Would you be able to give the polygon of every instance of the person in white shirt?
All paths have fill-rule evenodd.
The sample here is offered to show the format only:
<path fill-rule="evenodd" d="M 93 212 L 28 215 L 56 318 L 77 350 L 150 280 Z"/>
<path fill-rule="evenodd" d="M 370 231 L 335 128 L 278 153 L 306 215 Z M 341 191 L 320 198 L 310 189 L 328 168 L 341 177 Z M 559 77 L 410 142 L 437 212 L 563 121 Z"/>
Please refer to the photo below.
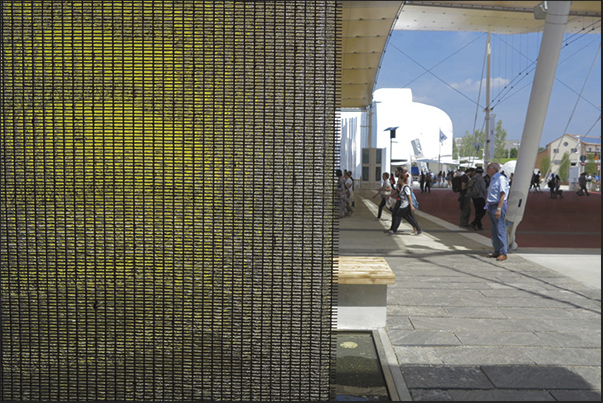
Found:
<path fill-rule="evenodd" d="M 404 175 L 400 175 L 401 187 L 399 197 L 400 203 L 398 209 L 395 210 L 392 219 L 392 225 L 388 233 L 392 235 L 396 234 L 402 218 L 403 218 L 417 231 L 412 234 L 414 235 L 420 235 L 422 231 L 413 214 L 415 209 L 412 203 L 412 198 L 411 193 L 413 192 L 412 188 L 408 185 L 408 176 Z"/>
<path fill-rule="evenodd" d="M 391 190 L 392 190 L 389 179 L 389 173 L 385 172 L 382 176 L 382 182 L 381 186 L 378 190 L 378 192 L 373 198 L 379 195 L 381 198 L 381 202 L 379 206 L 378 213 L 376 220 L 380 220 L 382 215 L 382 209 L 386 206 L 387 200 L 391 195 Z"/>

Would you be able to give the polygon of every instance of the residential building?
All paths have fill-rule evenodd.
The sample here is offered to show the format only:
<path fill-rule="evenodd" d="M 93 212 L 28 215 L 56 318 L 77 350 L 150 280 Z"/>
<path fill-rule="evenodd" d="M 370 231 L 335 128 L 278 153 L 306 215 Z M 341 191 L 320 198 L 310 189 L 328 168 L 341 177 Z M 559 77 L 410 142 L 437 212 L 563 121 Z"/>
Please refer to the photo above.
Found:
<path fill-rule="evenodd" d="M 553 173 L 558 172 L 562 162 L 563 157 L 567 151 L 569 155 L 570 167 L 577 167 L 578 172 L 582 172 L 584 165 L 582 159 L 586 160 L 589 155 L 594 155 L 595 162 L 597 165 L 597 175 L 600 176 L 601 168 L 600 162 L 601 156 L 601 143 L 600 138 L 581 136 L 570 134 L 566 134 L 561 137 L 547 144 L 545 148 L 539 152 L 536 161 L 535 168 L 540 169 L 542 160 L 546 156 L 551 160 L 549 172 Z"/>

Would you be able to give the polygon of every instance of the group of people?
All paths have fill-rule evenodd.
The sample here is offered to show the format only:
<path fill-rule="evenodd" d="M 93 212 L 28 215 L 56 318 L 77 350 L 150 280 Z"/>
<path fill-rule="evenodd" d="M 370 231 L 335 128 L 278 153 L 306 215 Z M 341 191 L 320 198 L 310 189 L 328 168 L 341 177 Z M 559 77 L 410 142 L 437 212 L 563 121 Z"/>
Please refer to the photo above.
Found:
<path fill-rule="evenodd" d="M 551 173 L 548 180 L 547 185 L 549 189 L 550 193 L 550 198 L 555 199 L 559 198 L 563 198 L 563 193 L 561 189 L 561 180 L 559 175 L 555 173 Z M 586 172 L 582 172 L 579 177 L 578 184 L 580 189 L 577 191 L 578 196 L 590 196 L 587 189 L 587 176 Z M 541 172 L 539 171 L 533 174 L 529 190 L 531 191 L 533 188 L 536 193 L 541 193 L 540 185 L 541 179 Z"/>
<path fill-rule="evenodd" d="M 540 182 L 541 184 L 541 173 L 538 169 L 537 173 L 533 173 L 530 184 L 529 192 L 530 192 L 533 188 L 536 193 L 541 193 Z"/>
<path fill-rule="evenodd" d="M 381 196 L 381 203 L 379 204 L 378 213 L 376 220 L 381 220 L 383 209 L 387 207 L 392 212 L 392 222 L 390 228 L 384 232 L 390 235 L 396 235 L 403 218 L 413 227 L 413 235 L 419 235 L 423 232 L 415 217 L 414 195 L 412 187 L 412 176 L 405 167 L 396 169 L 395 174 L 383 173 L 381 186 L 378 190 L 378 192 L 374 197 Z"/>
<path fill-rule="evenodd" d="M 563 196 L 561 189 L 560 191 L 561 184 L 561 180 L 558 174 L 556 174 L 552 173 L 547 184 L 550 190 L 550 198 L 555 199 L 556 199 L 558 195 L 561 199 Z"/>
<path fill-rule="evenodd" d="M 493 162 L 488 165 L 485 175 L 483 167 L 470 168 L 465 171 L 450 171 L 442 177 L 449 181 L 451 188 L 453 179 L 460 182 L 459 194 L 460 222 L 460 227 L 469 227 L 475 230 L 483 230 L 482 220 L 488 213 L 494 250 L 488 257 L 494 258 L 498 261 L 506 260 L 508 252 L 506 233 L 506 226 L 507 202 L 511 183 L 501 170 L 501 164 Z M 413 233 L 417 235 L 423 233 L 414 215 L 415 209 L 412 200 L 412 175 L 404 168 L 399 168 L 395 175 L 383 174 L 382 183 L 377 195 L 381 196 L 377 219 L 381 219 L 383 209 L 388 205 L 388 201 L 395 200 L 395 204 L 390 208 L 392 215 L 392 225 L 386 232 L 392 235 L 396 234 L 403 217 L 413 228 Z M 422 192 L 431 192 L 426 179 L 423 183 Z M 475 209 L 475 217 L 471 222 L 471 203 Z"/>
<path fill-rule="evenodd" d="M 510 182 L 501 170 L 500 163 L 494 162 L 487 165 L 485 176 L 483 167 L 469 168 L 460 174 L 459 206 L 460 210 L 460 227 L 469 227 L 475 230 L 483 230 L 482 219 L 487 214 L 489 218 L 494 252 L 487 256 L 500 261 L 506 260 L 508 251 L 506 228 L 507 201 L 509 196 Z M 471 203 L 475 209 L 474 219 L 470 222 L 471 212 Z"/>
<path fill-rule="evenodd" d="M 508 252 L 506 226 L 507 203 L 510 187 L 510 181 L 501 169 L 501 164 L 492 161 L 487 167 L 485 173 L 483 167 L 469 168 L 464 171 L 440 173 L 439 180 L 446 181 L 455 191 L 455 183 L 459 188 L 460 226 L 483 231 L 482 220 L 487 214 L 489 218 L 494 252 L 487 255 L 499 261 L 506 260 Z M 390 228 L 384 232 L 393 235 L 397 234 L 403 218 L 413 227 L 413 234 L 419 235 L 423 232 L 415 217 L 414 193 L 412 187 L 413 177 L 405 167 L 399 167 L 394 174 L 383 173 L 381 185 L 375 197 L 380 196 L 381 200 L 376 221 L 381 219 L 384 207 L 392 212 L 392 222 Z M 339 197 L 339 217 L 353 216 L 355 207 L 354 184 L 351 170 L 342 172 L 339 168 L 336 172 Z M 420 175 L 419 181 L 422 192 L 430 193 L 430 189 L 434 175 L 426 171 Z M 551 192 L 551 198 L 557 198 L 560 185 L 560 177 L 556 174 L 552 174 L 547 184 Z M 533 175 L 529 190 L 540 192 L 541 173 L 539 171 Z M 582 174 L 579 180 L 580 190 L 578 194 L 588 196 L 586 175 Z M 471 203 L 476 211 L 473 220 L 471 220 Z"/>
<path fill-rule="evenodd" d="M 445 171 L 441 171 L 436 174 L 430 171 L 421 171 L 419 178 L 419 182 L 421 193 L 431 193 L 431 187 L 444 187 L 448 188 L 451 187 L 451 181 L 455 174 L 455 171 L 451 170 Z"/>
<path fill-rule="evenodd" d="M 337 181 L 336 186 L 339 198 L 338 199 L 338 203 L 339 217 L 341 218 L 353 215 L 355 208 L 354 183 L 352 176 L 352 172 L 347 170 L 342 171 L 337 168 L 336 173 Z"/>
<path fill-rule="evenodd" d="M 460 208 L 460 227 L 470 227 L 475 230 L 483 230 L 482 218 L 487 214 L 485 209 L 487 196 L 487 189 L 489 185 L 490 176 L 484 176 L 484 171 L 482 167 L 469 168 L 465 171 L 461 171 L 460 176 L 459 202 Z M 475 214 L 474 219 L 470 222 L 471 214 L 471 204 L 474 204 Z"/>

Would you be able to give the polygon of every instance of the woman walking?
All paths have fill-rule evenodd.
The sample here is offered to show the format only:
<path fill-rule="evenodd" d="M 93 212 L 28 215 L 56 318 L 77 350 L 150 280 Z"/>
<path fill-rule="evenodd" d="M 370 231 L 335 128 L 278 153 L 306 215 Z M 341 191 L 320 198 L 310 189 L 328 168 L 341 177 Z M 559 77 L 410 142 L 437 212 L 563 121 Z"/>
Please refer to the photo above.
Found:
<path fill-rule="evenodd" d="M 422 231 L 414 216 L 414 211 L 415 209 L 412 203 L 411 193 L 413 191 L 408 184 L 408 178 L 405 174 L 400 177 L 402 184 L 399 196 L 400 200 L 400 204 L 393 217 L 392 226 L 388 233 L 392 235 L 396 234 L 403 218 L 414 228 L 416 228 L 416 232 L 412 235 L 420 235 Z"/>

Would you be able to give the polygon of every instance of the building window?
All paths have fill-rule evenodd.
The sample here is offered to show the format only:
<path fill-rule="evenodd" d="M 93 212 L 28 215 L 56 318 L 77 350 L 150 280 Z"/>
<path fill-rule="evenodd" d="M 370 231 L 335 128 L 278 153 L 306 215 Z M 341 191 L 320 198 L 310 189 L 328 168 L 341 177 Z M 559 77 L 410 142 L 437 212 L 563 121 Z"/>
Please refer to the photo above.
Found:
<path fill-rule="evenodd" d="M 573 153 L 577 153 L 578 151 L 578 149 L 576 148 L 572 148 L 571 151 Z"/>

